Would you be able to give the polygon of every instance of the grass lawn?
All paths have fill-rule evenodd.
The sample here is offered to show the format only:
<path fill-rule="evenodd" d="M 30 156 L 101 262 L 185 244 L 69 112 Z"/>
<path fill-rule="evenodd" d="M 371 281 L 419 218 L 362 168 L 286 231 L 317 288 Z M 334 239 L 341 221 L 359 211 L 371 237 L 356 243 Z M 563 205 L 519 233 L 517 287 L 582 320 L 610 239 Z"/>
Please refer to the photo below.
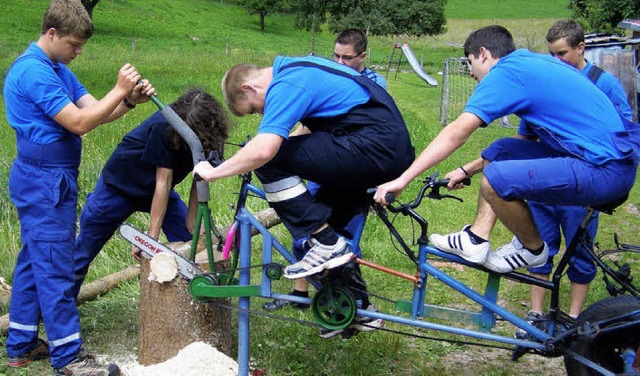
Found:
<path fill-rule="evenodd" d="M 305 55 L 311 51 L 310 33 L 293 29 L 294 15 L 275 15 L 266 17 L 266 30 L 260 33 L 258 16 L 247 16 L 243 10 L 226 1 L 194 0 L 103 0 L 94 11 L 95 34 L 71 68 L 94 96 L 100 98 L 113 87 L 118 69 L 126 62 L 131 62 L 154 83 L 163 102 L 170 103 L 187 87 L 198 84 L 220 98 L 219 84 L 225 70 L 244 61 L 268 66 L 276 55 Z M 508 362 L 509 353 L 505 351 L 492 352 L 472 347 L 381 332 L 360 335 L 349 341 L 319 339 L 315 328 L 295 325 L 282 321 L 257 317 L 252 320 L 251 355 L 256 367 L 266 369 L 270 375 L 433 375 L 469 372 L 485 375 L 521 375 L 556 374 L 563 371 L 558 363 L 530 355 L 516 364 Z M 566 0 L 496 1 L 450 0 L 447 6 L 447 32 L 439 36 L 416 38 L 370 37 L 370 66 L 378 67 L 383 76 L 395 42 L 408 42 L 426 72 L 438 78 L 445 58 L 462 56 L 462 51 L 444 42 L 462 43 L 471 30 L 498 22 L 511 30 L 519 46 L 545 52 L 544 34 L 556 19 L 568 16 Z M 137 281 L 132 281 L 95 301 L 81 305 L 82 334 L 90 351 L 117 358 L 137 352 L 138 340 L 137 301 L 139 292 Z M 439 123 L 440 87 L 427 87 L 404 62 L 399 73 L 388 72 L 388 87 L 404 116 L 417 151 L 421 151 L 441 129 Z M 0 216 L 0 275 L 10 283 L 20 243 L 19 222 L 8 193 L 8 174 L 15 152 L 15 138 L 0 106 Z M 96 182 L 102 167 L 122 136 L 155 111 L 150 102 L 113 123 L 101 127 L 85 136 L 79 182 L 81 208 Z M 39 33 L 41 17 L 48 2 L 43 0 L 16 0 L 6 3 L 0 16 L 0 69 L 4 77 L 12 62 Z M 430 232 L 450 232 L 471 221 L 475 213 L 478 182 L 477 177 L 471 187 L 455 193 L 465 202 L 443 201 L 424 202 L 419 211 L 430 221 Z M 614 232 L 626 243 L 638 242 L 640 191 L 636 186 L 625 205 L 613 216 L 601 216 L 598 240 L 605 248 L 612 246 Z M 368 259 L 412 274 L 409 261 L 393 250 L 381 223 L 370 216 L 362 246 Z M 481 149 L 495 139 L 514 134 L 514 129 L 492 126 L 474 134 L 464 147 L 435 169 L 443 174 L 476 157 Z M 88 282 L 133 264 L 128 243 L 116 235 L 96 259 L 90 271 Z M 212 185 L 212 210 L 215 223 L 222 228 L 231 222 L 239 179 L 231 178 Z M 408 298 L 410 285 L 365 269 L 364 274 L 372 292 L 393 299 Z M 522 316 L 528 311 L 528 287 L 504 281 L 499 301 Z M 236 125 L 230 141 L 243 141 L 247 134 L 254 134 L 260 117 L 235 118 Z M 459 296 L 435 283 L 430 288 L 428 302 L 441 304 L 461 304 Z M 316 54 L 330 56 L 334 36 L 325 30 L 316 39 Z M 486 275 L 465 269 L 451 273 L 471 285 L 480 288 Z M 40 375 L 50 372 L 46 362 L 37 362 L 18 375 Z M 506 243 L 512 236 L 499 224 L 492 235 L 494 244 Z M 588 298 L 588 304 L 607 296 L 598 278 Z M 147 228 L 148 215 L 138 214 L 129 221 L 142 228 Z M 286 310 L 282 313 L 293 318 L 313 320 L 310 312 L 303 313 Z M 291 282 L 282 280 L 274 284 L 275 291 L 284 292 L 291 290 Z M 289 240 L 285 230 L 280 226 L 273 230 L 284 243 Z M 6 352 L 0 353 L 0 375 L 6 374 Z M 418 332 L 390 324 L 391 329 L 433 336 L 441 334 Z M 406 198 L 416 194 L 420 183 L 416 182 L 405 191 Z M 178 185 L 178 191 L 186 198 L 190 181 Z M 510 334 L 514 329 L 498 326 L 497 331 Z M 258 309 L 264 300 L 254 299 L 253 308 Z M 410 236 L 411 228 L 405 224 L 402 232 Z M 7 306 L 0 306 L 0 315 L 8 311 Z M 257 211 L 265 205 L 253 202 Z"/>

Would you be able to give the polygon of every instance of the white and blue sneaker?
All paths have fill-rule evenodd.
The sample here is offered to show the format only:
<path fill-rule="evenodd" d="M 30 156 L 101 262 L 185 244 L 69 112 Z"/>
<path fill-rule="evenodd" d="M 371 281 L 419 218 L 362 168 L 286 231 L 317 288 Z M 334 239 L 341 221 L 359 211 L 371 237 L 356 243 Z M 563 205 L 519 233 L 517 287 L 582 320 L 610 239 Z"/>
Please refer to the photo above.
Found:
<path fill-rule="evenodd" d="M 336 330 L 322 328 L 318 331 L 321 338 L 328 339 L 340 334 L 343 339 L 348 339 L 361 332 L 370 332 L 382 328 L 384 325 L 384 320 L 371 317 L 356 315 L 352 323 L 347 328 L 341 329 L 334 329 Z M 379 312 L 374 304 L 370 304 L 366 309 L 368 311 Z"/>
<path fill-rule="evenodd" d="M 321 244 L 311 237 L 308 241 L 313 245 L 310 249 L 300 261 L 285 268 L 284 273 L 284 277 L 288 279 L 294 279 L 303 278 L 320 272 L 324 270 L 332 269 L 343 265 L 349 262 L 357 256 L 351 252 L 344 237 L 339 237 L 338 241 L 333 245 L 329 246 Z"/>
<path fill-rule="evenodd" d="M 511 242 L 497 249 L 489 254 L 483 266 L 497 273 L 508 273 L 520 268 L 526 267 L 530 268 L 542 266 L 547 262 L 549 251 L 548 247 L 545 241 L 543 250 L 539 255 L 535 255 L 525 248 L 518 239 L 514 236 Z"/>
<path fill-rule="evenodd" d="M 437 248 L 443 251 L 457 255 L 470 262 L 478 264 L 484 263 L 491 249 L 491 245 L 487 240 L 479 244 L 474 244 L 469 234 L 466 230 L 471 226 L 467 224 L 461 231 L 445 235 L 433 234 L 429 237 L 430 242 Z"/>

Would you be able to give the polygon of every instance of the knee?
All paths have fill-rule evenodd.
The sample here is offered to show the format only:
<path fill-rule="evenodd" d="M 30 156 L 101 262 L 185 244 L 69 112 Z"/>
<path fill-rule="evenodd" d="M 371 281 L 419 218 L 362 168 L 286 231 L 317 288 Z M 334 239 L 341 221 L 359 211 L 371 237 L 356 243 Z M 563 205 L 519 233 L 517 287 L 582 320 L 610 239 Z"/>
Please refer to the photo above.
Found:
<path fill-rule="evenodd" d="M 486 201 L 491 202 L 498 198 L 498 196 L 496 192 L 489 181 L 486 176 L 484 176 L 483 176 L 481 181 L 480 192 L 482 196 Z"/>

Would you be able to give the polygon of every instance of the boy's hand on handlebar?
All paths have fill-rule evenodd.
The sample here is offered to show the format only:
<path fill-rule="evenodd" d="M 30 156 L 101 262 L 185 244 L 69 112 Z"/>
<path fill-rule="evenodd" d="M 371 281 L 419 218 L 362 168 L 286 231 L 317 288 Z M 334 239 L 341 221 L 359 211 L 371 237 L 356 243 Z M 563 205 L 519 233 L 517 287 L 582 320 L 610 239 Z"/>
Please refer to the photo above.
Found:
<path fill-rule="evenodd" d="M 406 187 L 397 179 L 386 183 L 379 186 L 378 187 L 374 196 L 374 200 L 378 203 L 382 205 L 387 205 L 388 203 L 386 199 L 388 193 L 392 193 L 396 197 L 400 196 L 402 190 Z"/>
<path fill-rule="evenodd" d="M 200 161 L 194 168 L 192 173 L 195 178 L 200 177 L 201 180 L 210 181 L 214 180 L 213 176 L 214 168 L 208 161 Z"/>
<path fill-rule="evenodd" d="M 450 180 L 447 186 L 447 189 L 450 190 L 462 189 L 469 184 L 464 184 L 463 181 L 468 178 L 467 174 L 459 168 L 446 174 L 445 177 Z"/>

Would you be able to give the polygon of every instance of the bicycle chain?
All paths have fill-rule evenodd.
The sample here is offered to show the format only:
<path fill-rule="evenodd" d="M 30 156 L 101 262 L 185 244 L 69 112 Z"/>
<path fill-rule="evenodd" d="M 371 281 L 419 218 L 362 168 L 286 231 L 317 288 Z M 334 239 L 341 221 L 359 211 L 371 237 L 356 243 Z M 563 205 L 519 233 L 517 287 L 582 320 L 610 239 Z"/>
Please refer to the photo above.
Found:
<path fill-rule="evenodd" d="M 375 329 L 414 338 L 438 341 L 442 341 L 462 345 L 468 345 L 491 348 L 495 348 L 510 351 L 514 351 L 515 347 L 508 347 L 496 345 L 491 345 L 484 343 L 458 340 L 440 337 L 434 337 L 407 332 L 383 327 L 380 327 Z M 322 325 L 316 322 L 277 315 L 252 309 L 245 309 L 213 301 L 206 301 L 205 303 L 217 306 L 218 307 L 231 310 L 238 312 L 245 312 L 256 315 L 304 325 L 314 327 L 320 329 L 324 328 Z M 369 293 L 372 297 L 377 295 Z M 415 327 L 419 330 L 426 330 L 424 329 Z M 393 302 L 390 298 L 389 301 Z"/>

